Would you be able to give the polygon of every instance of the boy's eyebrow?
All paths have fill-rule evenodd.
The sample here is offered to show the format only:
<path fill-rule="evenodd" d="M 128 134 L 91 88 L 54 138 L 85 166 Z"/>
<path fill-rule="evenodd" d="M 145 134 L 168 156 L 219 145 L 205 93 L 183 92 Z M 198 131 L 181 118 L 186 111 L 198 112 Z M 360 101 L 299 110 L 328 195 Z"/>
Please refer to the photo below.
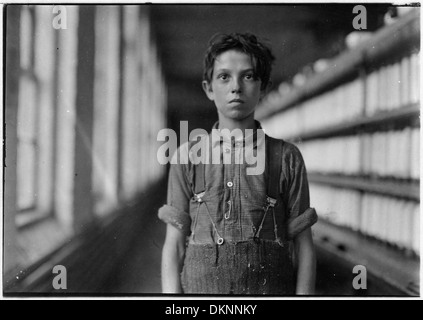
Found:
<path fill-rule="evenodd" d="M 228 73 L 232 71 L 232 70 L 224 68 L 219 68 L 221 69 L 218 69 L 217 68 L 216 73 L 223 72 L 228 72 Z M 254 73 L 254 69 L 252 68 L 247 68 L 249 69 L 241 70 L 241 72 L 248 72 L 253 71 Z"/>

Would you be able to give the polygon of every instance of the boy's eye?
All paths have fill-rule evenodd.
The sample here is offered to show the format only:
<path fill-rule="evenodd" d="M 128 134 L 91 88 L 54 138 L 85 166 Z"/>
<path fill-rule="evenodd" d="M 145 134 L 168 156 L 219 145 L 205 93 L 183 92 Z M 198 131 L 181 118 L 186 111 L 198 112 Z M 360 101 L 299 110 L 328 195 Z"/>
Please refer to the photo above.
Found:
<path fill-rule="evenodd" d="M 245 79 L 249 80 L 253 80 L 254 78 L 253 74 L 246 74 L 245 77 Z"/>
<path fill-rule="evenodd" d="M 218 74 L 218 79 L 225 80 L 229 79 L 228 78 L 228 75 L 226 74 L 220 74 L 219 76 Z"/>

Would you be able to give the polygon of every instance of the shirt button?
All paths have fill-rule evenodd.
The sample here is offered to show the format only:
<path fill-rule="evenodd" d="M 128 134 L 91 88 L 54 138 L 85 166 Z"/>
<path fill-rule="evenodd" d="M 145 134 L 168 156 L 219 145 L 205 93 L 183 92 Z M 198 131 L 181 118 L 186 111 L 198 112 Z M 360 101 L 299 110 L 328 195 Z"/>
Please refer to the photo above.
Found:
<path fill-rule="evenodd" d="M 229 181 L 228 183 L 227 181 L 227 186 L 230 187 L 234 186 L 233 185 L 233 182 Z"/>
<path fill-rule="evenodd" d="M 230 149 L 225 149 L 225 152 L 228 153 L 230 152 Z"/>

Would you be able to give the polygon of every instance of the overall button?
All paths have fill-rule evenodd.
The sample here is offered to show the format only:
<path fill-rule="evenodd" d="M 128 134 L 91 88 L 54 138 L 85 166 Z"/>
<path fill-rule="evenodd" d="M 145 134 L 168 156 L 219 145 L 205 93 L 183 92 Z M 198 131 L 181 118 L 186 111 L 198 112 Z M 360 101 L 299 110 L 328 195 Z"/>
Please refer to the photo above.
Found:
<path fill-rule="evenodd" d="M 234 186 L 233 185 L 233 182 L 229 181 L 228 183 L 227 181 L 227 186 L 230 187 Z"/>

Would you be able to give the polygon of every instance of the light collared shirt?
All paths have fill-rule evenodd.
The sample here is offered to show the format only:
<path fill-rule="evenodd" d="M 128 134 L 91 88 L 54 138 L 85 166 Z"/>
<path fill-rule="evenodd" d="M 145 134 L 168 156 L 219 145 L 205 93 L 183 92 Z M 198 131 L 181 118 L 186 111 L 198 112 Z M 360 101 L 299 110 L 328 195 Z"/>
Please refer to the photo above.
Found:
<path fill-rule="evenodd" d="M 300 151 L 292 144 L 285 141 L 281 161 L 281 173 L 279 181 L 279 188 L 280 192 L 277 204 L 272 213 L 264 214 L 267 201 L 267 173 L 264 169 L 258 174 L 247 174 L 247 169 L 253 169 L 258 167 L 258 163 L 251 163 L 252 158 L 248 159 L 248 150 L 254 150 L 256 158 L 259 150 L 266 145 L 267 136 L 256 133 L 261 129 L 260 123 L 256 122 L 258 130 L 246 131 L 246 137 L 239 131 L 230 132 L 223 130 L 218 130 L 218 122 L 214 125 L 211 133 L 201 138 L 197 144 L 185 143 L 178 148 L 179 161 L 170 166 L 167 204 L 159 210 L 159 217 L 164 221 L 172 224 L 190 237 L 188 241 L 192 244 L 209 244 L 218 243 L 219 238 L 231 243 L 251 240 L 256 237 L 259 229 L 259 238 L 269 240 L 275 240 L 276 236 L 285 238 L 288 221 L 292 220 L 309 208 L 309 191 L 306 170 Z M 198 161 L 199 153 L 202 160 L 210 160 L 204 165 L 205 181 L 205 190 L 200 202 L 195 198 L 195 161 Z M 278 226 L 278 234 L 275 236 L 275 222 Z"/>

